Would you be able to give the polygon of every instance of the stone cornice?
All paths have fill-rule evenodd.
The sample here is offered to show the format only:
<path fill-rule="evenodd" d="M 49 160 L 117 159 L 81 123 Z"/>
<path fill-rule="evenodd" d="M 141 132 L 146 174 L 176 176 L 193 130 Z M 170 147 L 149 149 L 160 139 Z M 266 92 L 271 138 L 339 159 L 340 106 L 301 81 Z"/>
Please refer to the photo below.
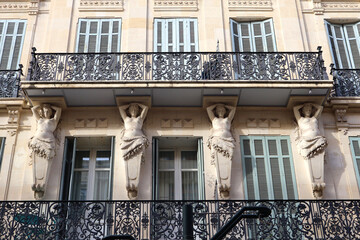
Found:
<path fill-rule="evenodd" d="M 238 10 L 247 11 L 271 11 L 273 10 L 272 5 L 272 1 L 270 0 L 228 0 L 228 7 L 230 11 L 240 11 Z"/>
<path fill-rule="evenodd" d="M 157 11 L 197 11 L 198 9 L 198 0 L 154 0 L 154 10 Z"/>
<path fill-rule="evenodd" d="M 38 14 L 39 10 L 39 4 L 40 0 L 30 0 L 32 1 L 13 2 L 9 1 L 5 2 L 0 2 L 0 13 L 27 13 L 30 15 L 34 15 Z"/>
<path fill-rule="evenodd" d="M 124 0 L 80 0 L 79 12 L 80 11 L 123 11 L 124 9 Z"/>
<path fill-rule="evenodd" d="M 314 0 L 312 0 L 313 8 L 311 9 L 304 9 L 303 12 L 307 12 L 314 13 L 318 15 L 321 15 L 325 13 L 323 12 L 356 12 L 360 11 L 360 3 L 357 1 L 339 1 L 341 0 L 335 1 Z"/>

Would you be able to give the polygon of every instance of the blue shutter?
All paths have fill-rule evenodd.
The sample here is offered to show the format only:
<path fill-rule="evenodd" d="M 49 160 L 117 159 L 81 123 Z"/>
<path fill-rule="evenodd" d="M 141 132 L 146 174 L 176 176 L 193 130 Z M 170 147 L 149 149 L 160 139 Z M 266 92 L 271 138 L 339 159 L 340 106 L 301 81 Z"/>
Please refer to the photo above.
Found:
<path fill-rule="evenodd" d="M 76 52 L 82 53 L 93 52 L 120 52 L 121 23 L 121 19 L 79 19 L 77 39 Z"/>
<path fill-rule="evenodd" d="M 358 23 L 354 24 L 344 25 L 344 31 L 345 33 L 347 46 L 349 54 L 349 57 L 351 64 L 350 68 L 360 68 L 360 23 Z"/>
<path fill-rule="evenodd" d="M 289 138 L 287 137 L 275 136 L 267 136 L 263 137 L 259 136 L 241 136 L 242 157 L 244 176 L 245 195 L 246 199 L 293 199 L 297 198 L 295 175 L 290 151 Z"/>
<path fill-rule="evenodd" d="M 0 20 L 0 69 L 6 70 L 7 69 L 17 69 L 18 67 L 24 38 L 26 26 L 26 20 Z"/>
<path fill-rule="evenodd" d="M 205 195 L 204 191 L 205 187 L 204 183 L 204 179 L 203 154 L 203 139 L 201 138 L 199 139 L 198 140 L 197 158 L 198 174 L 198 183 L 199 200 L 205 200 Z"/>
<path fill-rule="evenodd" d="M 5 142 L 6 138 L 5 137 L 1 137 L 1 139 L 0 137 L 1 141 L 0 156 L 0 170 L 1 170 L 3 155 L 4 154 Z"/>

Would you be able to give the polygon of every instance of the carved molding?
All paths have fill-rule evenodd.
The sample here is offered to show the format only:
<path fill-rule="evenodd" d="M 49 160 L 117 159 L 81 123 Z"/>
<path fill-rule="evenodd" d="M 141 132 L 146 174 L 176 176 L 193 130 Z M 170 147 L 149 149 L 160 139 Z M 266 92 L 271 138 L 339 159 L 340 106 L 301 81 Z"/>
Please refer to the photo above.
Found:
<path fill-rule="evenodd" d="M 349 125 L 348 121 L 347 123 L 346 115 L 348 107 L 349 106 L 343 105 L 334 105 L 333 107 L 333 111 L 335 116 L 336 124 L 336 126 L 338 130 L 343 132 L 344 135 L 346 135 L 348 131 Z"/>
<path fill-rule="evenodd" d="M 194 123 L 192 119 L 162 119 L 160 124 L 161 126 L 161 128 L 192 128 L 194 127 Z"/>
<path fill-rule="evenodd" d="M 278 119 L 263 119 L 249 118 L 246 123 L 247 127 L 252 128 L 280 128 L 281 126 L 280 120 Z"/>
<path fill-rule="evenodd" d="M 321 0 L 313 0 L 313 9 L 304 9 L 303 12 L 312 12 L 317 15 L 321 15 L 325 12 L 356 12 L 360 10 L 360 4 L 359 2 L 347 1 L 335 1 L 329 2 Z"/>
<path fill-rule="evenodd" d="M 124 0 L 80 0 L 79 12 L 80 11 L 123 11 L 124 9 Z"/>
<path fill-rule="evenodd" d="M 198 0 L 154 0 L 154 10 L 157 11 L 197 11 L 198 9 Z"/>
<path fill-rule="evenodd" d="M 39 1 L 41 0 L 32 0 L 29 2 L 24 1 L 22 2 L 0 2 L 0 12 L 22 13 L 27 13 L 30 15 L 34 15 L 38 14 L 39 10 Z"/>
<path fill-rule="evenodd" d="M 272 0 L 228 0 L 228 7 L 230 11 L 248 10 L 253 11 L 251 10 L 258 11 L 260 10 L 265 11 L 271 11 L 273 10 L 272 5 Z"/>
<path fill-rule="evenodd" d="M 105 118 L 96 119 L 94 118 L 91 118 L 87 119 L 76 119 L 75 122 L 75 128 L 107 128 L 108 126 L 108 120 Z"/>

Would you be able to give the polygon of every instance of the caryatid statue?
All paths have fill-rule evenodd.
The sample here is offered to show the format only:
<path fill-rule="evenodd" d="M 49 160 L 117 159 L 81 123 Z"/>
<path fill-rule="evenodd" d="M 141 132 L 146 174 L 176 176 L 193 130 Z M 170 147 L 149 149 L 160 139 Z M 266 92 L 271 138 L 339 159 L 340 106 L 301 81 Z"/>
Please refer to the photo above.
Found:
<path fill-rule="evenodd" d="M 207 112 L 212 124 L 211 134 L 208 140 L 207 144 L 211 151 L 211 163 L 215 164 L 217 175 L 217 179 L 219 187 L 219 191 L 222 198 L 228 198 L 230 191 L 231 169 L 232 159 L 235 146 L 235 141 L 230 131 L 231 127 L 231 123 L 233 119 L 235 114 L 236 108 L 234 107 L 222 104 L 216 104 L 211 106 L 207 107 Z"/>
<path fill-rule="evenodd" d="M 122 157 L 125 162 L 126 178 L 126 187 L 128 194 L 129 199 L 136 199 L 138 194 L 138 185 L 139 181 L 140 169 L 144 155 L 145 150 L 148 146 L 149 142 L 147 138 L 144 134 L 142 130 L 143 123 L 147 115 L 148 107 L 142 104 L 138 103 L 131 103 L 131 104 L 118 107 L 122 118 L 124 122 L 124 127 L 123 134 L 121 140 L 121 145 Z"/>
<path fill-rule="evenodd" d="M 304 103 L 306 104 L 295 106 L 293 109 L 298 125 L 299 129 L 299 137 L 297 143 L 298 150 L 301 155 L 308 161 L 308 164 L 312 182 L 313 194 L 315 198 L 322 198 L 323 192 L 324 187 L 325 189 L 324 174 L 324 161 L 325 149 L 327 145 L 327 141 L 325 137 L 321 135 L 319 128 L 318 118 L 320 117 L 323 107 L 319 105 L 310 103 Z"/>
<path fill-rule="evenodd" d="M 34 182 L 32 186 L 32 190 L 34 191 L 34 195 L 35 199 L 42 199 L 45 193 L 45 190 L 48 178 L 48 174 L 51 163 L 55 155 L 55 139 L 54 132 L 57 126 L 60 119 L 61 113 L 61 108 L 47 104 L 43 104 L 35 106 L 31 109 L 35 117 L 37 122 L 37 126 L 35 134 L 30 140 L 28 144 L 31 151 L 31 155 L 33 167 Z M 53 116 L 53 111 L 56 113 Z"/>

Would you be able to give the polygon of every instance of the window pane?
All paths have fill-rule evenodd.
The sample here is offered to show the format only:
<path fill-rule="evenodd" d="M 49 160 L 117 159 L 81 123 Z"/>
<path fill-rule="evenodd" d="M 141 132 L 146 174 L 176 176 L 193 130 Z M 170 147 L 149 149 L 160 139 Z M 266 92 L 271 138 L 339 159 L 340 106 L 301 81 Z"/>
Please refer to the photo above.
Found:
<path fill-rule="evenodd" d="M 181 165 L 182 169 L 197 169 L 197 151 L 182 151 L 181 154 Z"/>
<path fill-rule="evenodd" d="M 97 30 L 98 22 L 90 22 L 90 33 L 97 33 Z"/>
<path fill-rule="evenodd" d="M 102 22 L 101 31 L 101 33 L 109 33 L 109 23 L 107 20 L 106 22 Z"/>
<path fill-rule="evenodd" d="M 23 37 L 19 36 L 17 37 L 16 38 L 16 39 L 13 53 L 11 65 L 11 69 L 17 69 L 18 67 L 18 59 L 21 45 L 22 39 L 22 38 Z"/>
<path fill-rule="evenodd" d="M 252 163 L 251 158 L 245 158 L 245 163 L 246 175 L 247 189 L 248 199 L 255 199 L 255 192 L 254 187 L 253 174 Z"/>
<path fill-rule="evenodd" d="M 288 199 L 295 199 L 294 189 L 294 185 L 293 178 L 291 170 L 290 158 L 286 157 L 287 158 L 283 158 L 283 162 L 285 175 L 286 182 L 287 196 Z"/>
<path fill-rule="evenodd" d="M 87 168 L 89 167 L 90 155 L 90 151 L 76 151 L 75 162 L 75 168 Z"/>
<path fill-rule="evenodd" d="M 342 67 L 345 68 L 349 68 L 349 66 L 346 54 L 345 45 L 343 40 L 337 40 L 338 47 L 341 61 L 342 63 Z"/>
<path fill-rule="evenodd" d="M 182 171 L 182 200 L 197 200 L 198 198 L 198 172 L 196 171 L 188 172 L 184 171 L 183 173 Z"/>
<path fill-rule="evenodd" d="M 74 174 L 73 179 L 73 183 L 71 196 L 71 200 L 86 200 L 87 198 L 87 190 L 88 176 L 88 172 L 86 171 L 75 171 Z"/>
<path fill-rule="evenodd" d="M 7 28 L 6 34 L 13 34 L 15 29 L 15 22 L 9 22 Z"/>
<path fill-rule="evenodd" d="M 113 24 L 113 28 L 112 33 L 118 33 L 119 27 L 119 21 L 114 21 Z"/>
<path fill-rule="evenodd" d="M 96 156 L 96 168 L 110 168 L 110 163 L 111 151 L 97 151 Z"/>
<path fill-rule="evenodd" d="M 250 146 L 250 140 L 244 140 L 243 142 L 243 146 L 244 154 L 247 155 L 251 155 Z"/>
<path fill-rule="evenodd" d="M 282 154 L 285 155 L 289 155 L 288 143 L 287 140 L 282 139 L 281 141 L 280 139 L 281 144 Z"/>
<path fill-rule="evenodd" d="M 3 50 L 1 62 L 0 69 L 7 69 L 7 67 L 9 59 L 10 51 L 13 37 L 11 36 L 6 36 L 4 45 Z"/>
<path fill-rule="evenodd" d="M 107 200 L 108 198 L 109 182 L 110 172 L 108 171 L 96 171 L 95 174 L 94 193 L 94 200 Z"/>
<path fill-rule="evenodd" d="M 354 140 L 352 142 L 355 156 L 360 156 L 360 150 L 359 146 L 358 141 Z"/>
<path fill-rule="evenodd" d="M 271 170 L 272 177 L 272 181 L 274 197 L 276 199 L 283 199 L 282 188 L 280 172 L 279 166 L 279 162 L 278 158 L 270 158 Z"/>
<path fill-rule="evenodd" d="M 277 155 L 277 149 L 276 140 L 268 140 L 268 144 L 269 152 L 270 155 Z"/>
<path fill-rule="evenodd" d="M 263 152 L 263 147 L 262 140 L 254 140 L 255 151 L 255 155 L 264 155 Z"/>
<path fill-rule="evenodd" d="M 174 198 L 174 172 L 171 172 L 165 171 L 163 172 L 159 172 L 159 176 L 158 193 L 158 200 L 173 200 Z"/>
<path fill-rule="evenodd" d="M 159 169 L 174 169 L 174 152 L 172 151 L 160 151 L 159 154 Z"/>

